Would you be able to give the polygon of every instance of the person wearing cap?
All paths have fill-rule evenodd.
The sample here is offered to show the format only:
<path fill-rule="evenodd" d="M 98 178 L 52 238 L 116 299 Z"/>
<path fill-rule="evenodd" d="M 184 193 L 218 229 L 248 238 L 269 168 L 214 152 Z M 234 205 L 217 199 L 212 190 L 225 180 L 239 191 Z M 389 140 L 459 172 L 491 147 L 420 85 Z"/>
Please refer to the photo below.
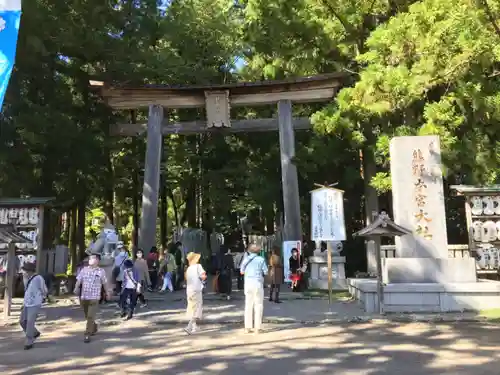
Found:
<path fill-rule="evenodd" d="M 95 319 L 101 297 L 102 289 L 106 291 L 108 300 L 111 298 L 112 290 L 108 282 L 106 275 L 105 270 L 99 267 L 99 263 L 101 257 L 99 253 L 94 253 L 89 256 L 88 265 L 78 274 L 74 292 L 75 294 L 80 296 L 80 303 L 82 307 L 86 321 L 86 326 L 84 334 L 84 342 L 86 343 L 90 342 L 90 337 L 96 334 L 98 328 Z"/>
<path fill-rule="evenodd" d="M 20 325 L 24 332 L 26 337 L 24 349 L 28 350 L 32 348 L 35 340 L 40 336 L 40 332 L 35 328 L 35 323 L 44 299 L 48 293 L 47 287 L 44 278 L 40 275 L 36 274 L 36 267 L 34 263 L 25 263 L 22 267 L 23 279 L 25 290 L 22 310 L 20 317 Z"/>
<path fill-rule="evenodd" d="M 203 301 L 203 294 L 202 294 L 204 283 L 207 278 L 206 272 L 199 263 L 201 256 L 199 253 L 189 252 L 187 256 L 188 267 L 185 274 L 187 303 L 187 315 L 189 322 L 185 329 L 186 333 L 191 334 L 197 331 L 197 321 L 201 319 L 202 315 Z"/>
<path fill-rule="evenodd" d="M 114 260 L 113 277 L 115 284 L 115 290 L 116 294 L 121 294 L 122 288 L 123 276 L 124 266 L 123 268 L 124 263 L 128 258 L 128 254 L 126 249 L 122 241 L 117 242 L 117 248 L 118 254 L 116 255 Z"/>
<path fill-rule="evenodd" d="M 253 329 L 255 334 L 258 334 L 261 328 L 263 315 L 264 291 L 264 278 L 269 271 L 264 258 L 258 254 L 260 251 L 260 247 L 255 244 L 251 244 L 248 249 L 249 255 L 243 260 L 240 271 L 244 278 L 245 309 L 244 318 L 245 333 L 249 333 Z"/>

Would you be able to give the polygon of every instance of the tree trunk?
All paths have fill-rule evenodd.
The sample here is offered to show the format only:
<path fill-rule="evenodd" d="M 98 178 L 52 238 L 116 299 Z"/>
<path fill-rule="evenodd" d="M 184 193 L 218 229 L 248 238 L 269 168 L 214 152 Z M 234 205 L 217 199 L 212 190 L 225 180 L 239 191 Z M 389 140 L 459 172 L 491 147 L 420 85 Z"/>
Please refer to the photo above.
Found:
<path fill-rule="evenodd" d="M 107 217 L 112 225 L 115 222 L 114 217 L 114 170 L 113 166 L 111 153 L 108 146 L 106 149 L 106 166 L 107 178 L 106 185 L 104 189 L 104 205 L 103 209 Z"/>
<path fill-rule="evenodd" d="M 370 184 L 371 180 L 376 174 L 377 168 L 372 147 L 368 145 L 360 151 L 360 155 L 362 166 L 362 175 L 364 182 L 365 208 L 365 225 L 368 225 L 372 223 L 374 214 L 378 214 L 379 210 L 379 205 L 377 192 Z M 377 261 L 376 260 L 377 247 L 380 246 L 380 238 L 370 239 L 365 242 L 367 255 L 367 271 L 370 273 L 375 273 Z"/>
<path fill-rule="evenodd" d="M 78 215 L 77 220 L 77 241 L 79 260 L 83 260 L 85 257 L 85 252 L 86 248 L 85 243 L 85 233 L 86 201 L 85 199 L 81 199 L 78 203 L 78 207 L 77 211 Z"/>
<path fill-rule="evenodd" d="M 69 244 L 71 260 L 71 268 L 73 275 L 76 271 L 76 267 L 79 261 L 77 254 L 77 245 L 76 241 L 77 225 L 77 205 L 75 204 L 68 213 L 69 215 L 69 223 L 68 227 L 69 233 Z"/>
<path fill-rule="evenodd" d="M 172 203 L 172 207 L 174 212 L 175 224 L 176 228 L 180 228 L 179 213 L 178 209 L 173 192 L 171 189 L 167 189 L 169 197 L 170 197 Z"/>
<path fill-rule="evenodd" d="M 166 183 L 164 173 L 160 177 L 160 241 L 162 248 L 166 248 L 168 239 L 168 217 L 167 213 L 168 208 L 167 201 L 167 194 Z"/>
<path fill-rule="evenodd" d="M 132 243 L 134 249 L 138 249 L 138 241 L 139 219 L 139 178 L 137 170 L 133 172 L 132 183 L 133 183 L 132 192 L 133 217 Z"/>
<path fill-rule="evenodd" d="M 70 225 L 71 209 L 69 209 L 69 210 L 65 212 L 65 220 L 62 233 L 62 244 L 63 244 L 69 247 L 70 229 Z"/>
<path fill-rule="evenodd" d="M 267 208 L 265 215 L 266 235 L 270 235 L 274 234 L 275 218 L 274 208 L 275 207 L 271 206 Z"/>

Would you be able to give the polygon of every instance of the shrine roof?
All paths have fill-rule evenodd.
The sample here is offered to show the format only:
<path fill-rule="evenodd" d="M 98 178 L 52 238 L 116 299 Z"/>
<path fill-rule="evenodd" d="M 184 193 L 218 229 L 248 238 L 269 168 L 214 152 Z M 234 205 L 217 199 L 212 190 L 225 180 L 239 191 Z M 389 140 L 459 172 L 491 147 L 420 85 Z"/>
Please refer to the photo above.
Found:
<path fill-rule="evenodd" d="M 259 105 L 272 103 L 284 99 L 289 99 L 295 102 L 314 102 L 327 100 L 332 98 L 334 94 L 332 90 L 342 86 L 347 78 L 351 77 L 352 73 L 338 72 L 304 77 L 291 78 L 283 80 L 269 80 L 249 82 L 239 82 L 222 84 L 181 85 L 155 84 L 134 85 L 128 82 L 106 82 L 90 80 L 90 85 L 101 90 L 101 94 L 110 106 L 116 109 L 135 109 L 153 104 L 162 105 L 168 108 L 190 108 L 205 107 L 205 91 L 229 91 L 231 106 Z M 310 95 L 298 95 L 302 92 L 308 92 Z M 295 95 L 284 95 L 291 92 Z M 254 95 L 260 95 L 260 98 L 255 98 Z"/>
<path fill-rule="evenodd" d="M 469 185 L 450 185 L 450 189 L 454 190 L 460 195 L 500 195 L 500 185 L 494 185 L 486 187 L 481 187 Z"/>
<path fill-rule="evenodd" d="M 54 201 L 56 199 L 53 197 L 35 197 L 31 198 L 0 198 L 0 207 L 11 206 L 11 207 L 16 206 L 18 207 L 23 206 L 33 206 L 46 205 L 50 202 Z"/>
<path fill-rule="evenodd" d="M 392 221 L 387 214 L 381 213 L 371 224 L 364 228 L 353 234 L 353 238 L 358 236 L 363 237 L 390 237 L 407 235 L 412 233 L 410 230 L 399 225 Z"/>

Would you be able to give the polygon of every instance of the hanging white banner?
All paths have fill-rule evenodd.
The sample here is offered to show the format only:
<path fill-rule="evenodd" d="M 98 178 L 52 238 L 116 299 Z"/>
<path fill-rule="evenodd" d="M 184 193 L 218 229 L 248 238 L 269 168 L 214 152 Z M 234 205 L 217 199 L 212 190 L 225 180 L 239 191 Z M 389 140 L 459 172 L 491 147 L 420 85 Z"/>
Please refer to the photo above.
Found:
<path fill-rule="evenodd" d="M 314 241 L 346 241 L 346 234 L 343 203 L 343 197 L 344 191 L 328 187 L 324 187 L 311 191 L 311 239 Z"/>

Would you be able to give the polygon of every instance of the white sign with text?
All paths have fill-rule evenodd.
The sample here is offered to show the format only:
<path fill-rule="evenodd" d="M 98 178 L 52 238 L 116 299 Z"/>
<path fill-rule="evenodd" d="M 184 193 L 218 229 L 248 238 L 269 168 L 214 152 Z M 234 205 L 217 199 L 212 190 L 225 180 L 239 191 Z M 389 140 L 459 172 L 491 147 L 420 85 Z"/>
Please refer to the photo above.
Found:
<path fill-rule="evenodd" d="M 311 239 L 314 241 L 346 241 L 346 236 L 343 202 L 343 196 L 344 192 L 342 190 L 326 187 L 311 191 Z"/>

